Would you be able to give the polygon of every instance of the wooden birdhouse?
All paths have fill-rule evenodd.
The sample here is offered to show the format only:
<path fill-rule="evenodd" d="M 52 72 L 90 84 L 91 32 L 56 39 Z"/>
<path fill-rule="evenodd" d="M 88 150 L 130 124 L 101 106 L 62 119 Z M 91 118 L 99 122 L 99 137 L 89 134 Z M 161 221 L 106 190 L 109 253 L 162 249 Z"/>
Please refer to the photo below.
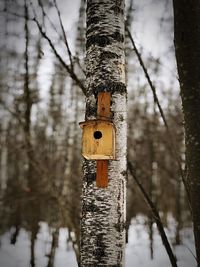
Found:
<path fill-rule="evenodd" d="M 80 125 L 81 126 L 83 130 L 82 139 L 82 154 L 86 159 L 93 160 L 104 160 L 115 159 L 115 128 L 112 122 L 108 121 L 100 120 L 91 120 L 89 121 L 81 122 Z"/>
<path fill-rule="evenodd" d="M 114 125 L 111 121 L 111 116 L 110 107 L 111 97 L 110 92 L 98 92 L 97 115 L 97 119 L 83 122 L 79 123 L 83 130 L 82 139 L 82 154 L 86 159 L 91 160 L 96 160 L 97 173 L 96 174 L 96 183 L 97 187 L 102 188 L 106 188 L 108 185 L 108 160 L 115 159 L 115 129 Z"/>

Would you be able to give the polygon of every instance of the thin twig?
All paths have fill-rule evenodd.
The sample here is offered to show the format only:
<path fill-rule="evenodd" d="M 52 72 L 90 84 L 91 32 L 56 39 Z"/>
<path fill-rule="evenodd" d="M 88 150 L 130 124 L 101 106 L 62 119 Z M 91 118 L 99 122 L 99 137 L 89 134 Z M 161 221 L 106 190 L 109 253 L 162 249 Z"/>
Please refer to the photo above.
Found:
<path fill-rule="evenodd" d="M 50 24 L 50 25 L 56 33 L 60 39 L 61 40 L 62 40 L 65 45 L 65 41 L 63 37 L 58 31 L 55 25 L 50 18 L 46 12 L 45 13 L 44 7 L 41 0 L 38 0 L 38 3 L 42 11 L 43 18 L 46 18 Z"/>
<path fill-rule="evenodd" d="M 198 264 L 197 259 L 197 258 L 191 249 L 185 244 L 182 245 L 185 246 L 194 258 Z"/>
<path fill-rule="evenodd" d="M 37 25 L 40 32 L 44 39 L 45 38 L 48 42 L 55 55 L 58 59 L 64 68 L 66 69 L 70 76 L 82 90 L 84 94 L 86 94 L 86 90 L 83 84 L 78 78 L 76 74 L 74 72 L 64 61 L 57 51 L 51 40 L 47 35 L 46 32 L 44 32 L 41 26 L 35 16 L 33 19 Z"/>
<path fill-rule="evenodd" d="M 9 15 L 15 16 L 15 17 L 24 19 L 24 15 L 18 14 L 4 9 L 2 10 L 0 10 L 0 13 L 7 13 Z"/>
<path fill-rule="evenodd" d="M 69 46 L 66 35 L 62 21 L 60 11 L 58 8 L 56 0 L 54 0 L 54 4 L 59 18 L 59 21 L 62 31 L 65 43 L 68 53 L 70 61 L 71 67 L 71 69 L 73 69 L 73 65 L 72 56 Z"/>

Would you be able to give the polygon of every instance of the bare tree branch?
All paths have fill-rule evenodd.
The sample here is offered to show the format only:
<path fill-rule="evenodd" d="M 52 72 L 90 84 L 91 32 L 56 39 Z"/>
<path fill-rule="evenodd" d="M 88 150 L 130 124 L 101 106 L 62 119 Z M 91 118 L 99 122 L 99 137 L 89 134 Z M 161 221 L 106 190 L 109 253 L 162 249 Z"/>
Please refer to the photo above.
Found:
<path fill-rule="evenodd" d="M 148 83 L 152 91 L 155 103 L 157 104 L 161 117 L 163 121 L 168 134 L 170 139 L 171 145 L 170 149 L 175 158 L 177 162 L 180 174 L 187 194 L 188 202 L 190 209 L 191 212 L 191 205 L 189 189 L 187 183 L 185 179 L 185 175 L 182 169 L 181 164 L 181 160 L 178 154 L 175 143 L 173 138 L 169 127 L 162 108 L 159 101 L 156 91 L 156 89 L 150 77 L 146 67 L 140 54 L 136 46 L 133 38 L 127 26 L 126 25 L 126 30 L 128 34 L 128 36 L 133 46 L 133 48 L 135 52 L 139 62 L 143 70 Z"/>
<path fill-rule="evenodd" d="M 53 51 L 55 55 L 63 67 L 66 69 L 70 76 L 75 82 L 82 90 L 85 96 L 86 93 L 86 90 L 82 82 L 77 76 L 73 70 L 67 65 L 58 52 L 55 47 L 53 43 L 49 37 L 48 36 L 46 32 L 44 31 L 37 18 L 36 13 L 32 5 L 33 14 L 34 14 L 33 20 L 36 24 L 38 28 L 40 33 L 41 33 L 42 37 L 48 41 L 49 45 Z M 44 13 L 44 9 L 42 9 L 43 15 Z"/>
<path fill-rule="evenodd" d="M 7 14 L 15 17 L 24 19 L 24 15 L 19 14 L 9 11 L 5 9 L 1 10 L 0 9 L 0 13 L 7 13 Z"/>
<path fill-rule="evenodd" d="M 78 78 L 76 74 L 74 72 L 64 61 L 57 51 L 51 40 L 47 35 L 45 31 L 44 32 L 40 24 L 36 18 L 35 16 L 33 19 L 36 23 L 40 32 L 44 39 L 45 38 L 47 40 L 55 55 L 65 69 L 66 69 L 70 76 L 82 90 L 84 94 L 86 94 L 86 90 L 83 84 Z"/>
<path fill-rule="evenodd" d="M 36 14 L 34 10 L 33 9 L 34 17 L 32 18 L 29 17 L 29 20 L 33 21 L 37 24 L 39 31 L 43 38 L 47 40 L 49 44 L 55 55 L 63 67 L 66 69 L 70 76 L 81 89 L 83 92 L 85 96 L 86 93 L 86 89 L 84 86 L 83 82 L 78 78 L 73 69 L 73 63 L 70 50 L 68 51 L 70 59 L 70 63 L 71 67 L 68 66 L 59 54 L 51 40 L 43 29 L 36 17 Z M 55 31 L 59 34 L 56 29 L 55 27 L 47 16 L 44 10 L 41 5 L 40 6 L 42 10 L 43 16 L 45 15 L 47 17 Z M 16 13 L 11 13 L 10 11 L 10 14 L 24 19 L 24 16 L 22 16 Z M 59 35 L 60 38 L 63 39 L 62 36 Z M 83 69 L 81 67 L 81 70 L 85 73 Z M 66 40 L 65 42 L 66 44 L 67 39 L 65 35 Z M 5 12 L 4 10 L 1 12 Z M 63 30 L 64 32 L 64 27 Z M 7 10 L 6 12 L 8 12 Z"/>
<path fill-rule="evenodd" d="M 42 11 L 43 19 L 43 21 L 45 17 L 46 18 L 50 24 L 53 29 L 56 33 L 60 39 L 61 40 L 64 42 L 63 36 L 59 33 L 56 27 L 52 21 L 49 17 L 47 13 L 45 12 L 44 7 L 41 0 L 38 0 L 38 3 Z"/>
<path fill-rule="evenodd" d="M 63 24 L 61 18 L 60 10 L 58 8 L 56 0 L 54 0 L 54 4 L 59 18 L 59 21 L 62 31 L 65 43 L 68 53 L 70 61 L 71 67 L 71 69 L 73 69 L 73 65 L 72 56 L 69 46 L 66 35 Z"/>
<path fill-rule="evenodd" d="M 151 210 L 153 215 L 159 232 L 164 246 L 166 250 L 170 260 L 172 267 L 177 267 L 176 259 L 175 255 L 174 255 L 171 247 L 165 232 L 160 216 L 158 211 L 156 207 L 150 198 L 142 185 L 137 177 L 135 173 L 132 165 L 130 161 L 128 161 L 128 170 L 129 170 L 131 175 L 135 181 L 139 188 L 144 198 Z"/>

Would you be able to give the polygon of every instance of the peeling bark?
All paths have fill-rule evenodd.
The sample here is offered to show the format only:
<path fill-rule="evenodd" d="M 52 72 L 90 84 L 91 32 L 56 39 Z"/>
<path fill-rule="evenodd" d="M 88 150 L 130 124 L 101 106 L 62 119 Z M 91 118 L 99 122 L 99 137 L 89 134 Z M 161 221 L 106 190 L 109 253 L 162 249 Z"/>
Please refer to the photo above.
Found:
<path fill-rule="evenodd" d="M 86 120 L 95 119 L 97 114 L 97 96 L 98 92 L 107 91 L 111 92 L 111 107 L 113 122 L 116 128 L 116 160 L 109 162 L 108 172 L 109 180 L 109 186 L 105 189 L 96 188 L 96 165 L 95 161 L 89 161 L 85 160 L 83 168 L 84 172 L 82 200 L 81 242 L 80 247 L 80 266 L 84 267 L 87 266 L 124 266 L 125 233 L 126 231 L 126 216 L 125 212 L 126 202 L 126 174 L 127 164 L 126 160 L 127 150 L 127 124 L 125 70 L 124 41 L 124 1 L 100 0 L 88 0 L 87 5 L 86 59 L 86 86 L 87 90 L 86 105 Z"/>

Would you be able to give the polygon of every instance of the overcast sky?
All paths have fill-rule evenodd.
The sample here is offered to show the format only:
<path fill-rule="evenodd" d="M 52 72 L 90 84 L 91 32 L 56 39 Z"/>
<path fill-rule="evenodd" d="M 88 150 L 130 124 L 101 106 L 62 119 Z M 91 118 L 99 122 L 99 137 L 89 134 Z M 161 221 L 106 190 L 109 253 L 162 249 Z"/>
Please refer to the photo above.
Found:
<path fill-rule="evenodd" d="M 131 30 L 136 43 L 139 49 L 142 48 L 142 56 L 151 55 L 156 58 L 159 58 L 165 66 L 165 72 L 163 76 L 166 82 L 170 79 L 170 75 L 176 75 L 174 71 L 175 62 L 173 54 L 173 30 L 172 9 L 172 5 L 171 1 L 165 0 L 134 0 L 133 10 L 133 21 Z M 74 46 L 77 24 L 79 13 L 80 0 L 57 0 L 58 6 L 61 12 L 63 23 L 72 53 L 75 51 Z M 52 59 L 53 57 L 50 49 L 47 44 L 43 50 L 42 63 L 40 67 L 40 79 L 39 79 L 42 90 L 40 90 L 42 98 L 45 98 L 49 86 L 52 69 Z M 49 17 L 59 30 L 61 32 L 55 8 L 52 8 L 47 11 Z M 58 50 L 65 60 L 67 61 L 67 52 L 65 47 L 61 47 L 60 43 L 56 43 Z M 24 42 L 15 42 L 11 41 L 10 45 L 19 50 L 23 50 Z M 57 35 L 51 27 L 48 27 L 48 33 L 53 40 Z M 16 28 L 16 32 L 20 29 L 24 34 L 23 21 L 18 25 L 18 29 L 15 24 L 12 26 Z M 34 34 L 34 28 L 32 23 L 31 28 Z M 33 0 L 35 5 L 38 1 Z M 129 5 L 127 0 L 125 5 Z"/>

